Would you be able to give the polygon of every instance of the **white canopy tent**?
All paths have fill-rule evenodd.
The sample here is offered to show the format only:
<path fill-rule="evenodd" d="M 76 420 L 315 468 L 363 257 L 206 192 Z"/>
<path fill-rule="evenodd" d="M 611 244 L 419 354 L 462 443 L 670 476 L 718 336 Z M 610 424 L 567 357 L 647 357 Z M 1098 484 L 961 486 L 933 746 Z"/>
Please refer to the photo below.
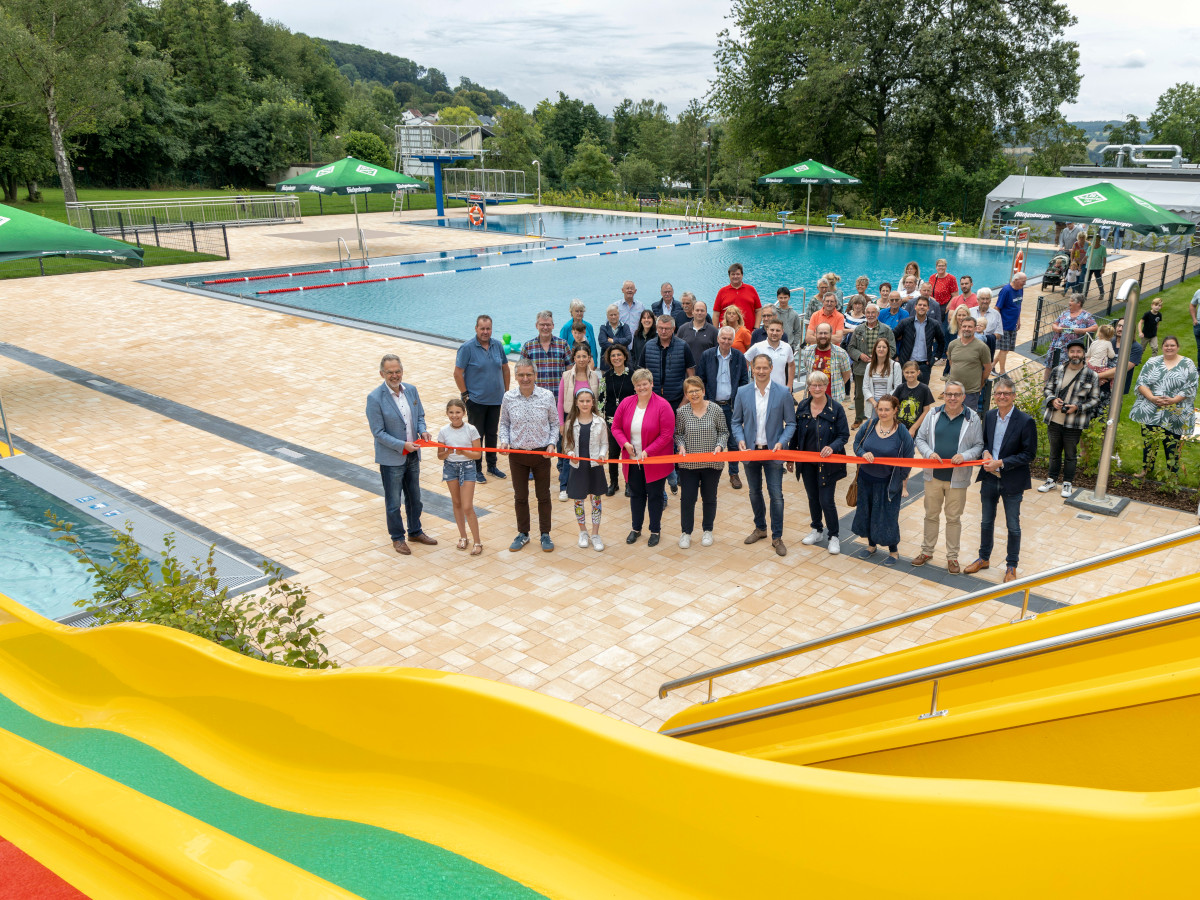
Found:
<path fill-rule="evenodd" d="M 1069 177 L 1054 177 L 1013 175 L 1008 177 L 988 194 L 983 217 L 983 233 L 995 234 L 1000 225 L 998 211 L 1003 208 L 1065 192 L 1077 188 L 1083 188 L 1106 179 L 1102 176 L 1093 179 Z M 1122 178 L 1118 183 L 1122 188 L 1157 204 L 1194 222 L 1200 223 L 1200 181 L 1164 180 L 1149 178 Z M 1038 231 L 1038 226 L 1033 226 L 1033 236 L 1053 239 L 1053 225 L 1044 227 L 1042 235 Z M 1190 236 L 1180 240 L 1191 242 Z"/>

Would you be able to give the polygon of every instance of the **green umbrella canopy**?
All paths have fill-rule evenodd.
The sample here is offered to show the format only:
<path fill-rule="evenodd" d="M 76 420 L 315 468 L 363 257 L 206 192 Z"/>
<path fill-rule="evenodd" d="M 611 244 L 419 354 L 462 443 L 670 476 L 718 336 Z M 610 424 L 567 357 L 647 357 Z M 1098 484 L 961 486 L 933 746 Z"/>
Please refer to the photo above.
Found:
<path fill-rule="evenodd" d="M 1074 222 L 1100 226 L 1110 226 L 1131 230 L 1143 234 L 1185 235 L 1195 231 L 1195 224 L 1168 210 L 1110 183 L 1103 182 L 1075 189 L 1001 210 L 1001 219 L 1025 222 Z"/>
<path fill-rule="evenodd" d="M 111 261 L 127 265 L 142 265 L 143 249 L 12 207 L 0 205 L 0 262 L 19 259 L 57 256 Z"/>
<path fill-rule="evenodd" d="M 366 193 L 389 193 L 400 190 L 428 187 L 424 182 L 387 168 L 367 163 L 352 157 L 347 157 L 339 161 L 280 182 L 276 184 L 276 192 L 309 192 L 356 195 Z"/>
<path fill-rule="evenodd" d="M 861 180 L 817 161 L 810 159 L 757 178 L 757 184 L 860 184 Z"/>

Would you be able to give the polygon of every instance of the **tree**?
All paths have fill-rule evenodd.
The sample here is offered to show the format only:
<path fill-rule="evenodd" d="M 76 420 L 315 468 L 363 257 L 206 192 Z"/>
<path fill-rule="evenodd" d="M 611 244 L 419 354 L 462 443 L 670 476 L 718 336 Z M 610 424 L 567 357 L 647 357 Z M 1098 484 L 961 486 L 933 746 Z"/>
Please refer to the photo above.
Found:
<path fill-rule="evenodd" d="M 592 104 L 584 104 L 582 100 L 572 99 L 560 91 L 556 103 L 551 104 L 549 100 L 542 100 L 535 109 L 535 117 L 547 141 L 552 141 L 562 148 L 575 148 L 581 144 L 585 133 L 589 132 L 597 139 L 608 144 L 609 125 Z M 573 149 L 567 155 L 573 159 Z"/>
<path fill-rule="evenodd" d="M 1135 114 L 1128 114 L 1124 123 L 1120 125 L 1106 124 L 1103 130 L 1110 144 L 1142 144 L 1143 132 L 1143 125 Z"/>
<path fill-rule="evenodd" d="M 621 189 L 628 193 L 654 192 L 662 189 L 662 181 L 661 174 L 652 163 L 636 155 L 630 155 L 619 163 L 617 168 Z"/>
<path fill-rule="evenodd" d="M 48 136 L 45 126 L 33 110 L 20 104 L 8 105 L 0 95 L 0 184 L 4 203 L 16 203 L 18 186 L 25 183 L 29 199 L 32 203 L 41 199 L 36 183 L 53 171 Z"/>
<path fill-rule="evenodd" d="M 78 200 L 67 142 L 71 137 L 96 130 L 102 123 L 118 118 L 121 99 L 120 76 L 129 56 L 127 42 L 119 30 L 127 15 L 127 0 L 5 0 L 0 13 L 0 80 L 26 95 L 27 101 L 36 105 L 45 117 L 54 160 L 67 202 Z"/>
<path fill-rule="evenodd" d="M 485 148 L 490 151 L 489 165 L 495 168 L 526 171 L 527 178 L 537 178 L 532 161 L 537 158 L 542 142 L 541 132 L 533 118 L 523 107 L 515 104 L 511 107 L 498 109 L 494 137 L 485 139 Z M 547 161 L 539 160 L 545 168 Z"/>
<path fill-rule="evenodd" d="M 352 131 L 344 137 L 345 154 L 389 169 L 393 164 L 386 144 L 377 134 L 357 131 Z"/>
<path fill-rule="evenodd" d="M 469 125 L 480 125 L 480 117 L 468 106 L 449 106 L 440 110 L 438 114 L 438 123 L 444 125 L 464 126 Z"/>
<path fill-rule="evenodd" d="M 974 165 L 1000 151 L 1001 143 L 1076 97 L 1079 82 L 1077 46 L 1064 38 L 1065 29 L 1076 21 L 1058 0 L 893 0 L 734 0 L 731 17 L 735 28 L 719 35 L 712 100 L 728 120 L 730 140 L 742 154 L 761 149 L 769 169 L 808 155 L 860 175 L 871 185 L 878 206 L 886 189 L 912 194 L 934 184 L 943 165 Z"/>
<path fill-rule="evenodd" d="M 705 179 L 708 150 L 703 145 L 708 139 L 708 124 L 706 112 L 698 100 L 693 99 L 678 117 L 674 130 L 670 162 L 670 174 L 680 181 L 689 183 L 694 189 L 702 189 Z"/>
<path fill-rule="evenodd" d="M 1081 129 L 1068 123 L 1062 115 L 1056 111 L 1054 116 L 1030 129 L 1029 143 L 1032 153 L 1029 162 L 1031 174 L 1055 177 L 1060 175 L 1062 166 L 1088 163 L 1088 134 Z"/>
<path fill-rule="evenodd" d="M 1190 83 L 1178 83 L 1159 96 L 1155 110 L 1147 119 L 1147 128 L 1153 134 L 1153 143 L 1176 144 L 1182 147 L 1185 156 L 1194 161 L 1200 158 L 1200 88 Z"/>
<path fill-rule="evenodd" d="M 595 135 L 588 130 L 574 149 L 573 159 L 563 174 L 563 180 L 567 185 L 585 190 L 600 192 L 611 190 L 616 186 L 617 178 L 611 160 Z"/>

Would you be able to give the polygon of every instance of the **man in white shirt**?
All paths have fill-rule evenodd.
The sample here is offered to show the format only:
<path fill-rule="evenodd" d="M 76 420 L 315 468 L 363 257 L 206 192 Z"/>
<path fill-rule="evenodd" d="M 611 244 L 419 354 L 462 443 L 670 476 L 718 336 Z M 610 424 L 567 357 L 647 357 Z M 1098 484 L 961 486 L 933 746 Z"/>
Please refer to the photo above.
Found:
<path fill-rule="evenodd" d="M 634 334 L 639 326 L 639 320 L 643 307 L 641 303 L 635 300 L 636 287 L 631 280 L 626 280 L 622 286 L 622 300 L 618 302 L 619 322 L 629 327 L 630 333 Z"/>
<path fill-rule="evenodd" d="M 753 345 L 746 353 L 746 359 L 752 365 L 755 358 L 759 356 L 767 356 L 772 362 L 771 380 L 790 391 L 795 372 L 795 355 L 791 346 L 782 340 L 784 328 L 781 322 L 774 320 L 767 327 L 767 339 Z"/>
<path fill-rule="evenodd" d="M 766 450 L 775 453 L 789 445 L 795 430 L 795 405 L 790 393 L 772 380 L 772 367 L 767 355 L 761 355 L 753 363 L 751 369 L 754 381 L 738 389 L 733 412 L 732 436 L 739 450 Z M 784 465 L 782 460 L 770 459 L 762 461 L 751 461 L 744 464 L 754 521 L 754 531 L 744 540 L 744 544 L 751 544 L 767 537 L 767 507 L 763 495 L 763 481 L 765 477 L 770 500 L 771 542 L 777 555 L 786 556 L 786 548 L 782 539 L 784 504 L 782 485 Z"/>

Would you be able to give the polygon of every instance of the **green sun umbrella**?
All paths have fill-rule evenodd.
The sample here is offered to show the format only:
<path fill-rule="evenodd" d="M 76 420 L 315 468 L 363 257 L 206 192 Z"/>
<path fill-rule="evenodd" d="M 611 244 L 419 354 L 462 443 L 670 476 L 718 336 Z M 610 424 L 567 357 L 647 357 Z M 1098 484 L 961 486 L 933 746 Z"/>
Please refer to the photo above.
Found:
<path fill-rule="evenodd" d="M 1129 192 L 1111 183 L 1103 182 L 1068 191 L 1001 210 L 1001 219 L 1025 222 L 1072 222 L 1127 229 L 1143 234 L 1185 235 L 1194 231 L 1196 227 L 1194 223 L 1154 203 Z"/>
<path fill-rule="evenodd" d="M 0 262 L 27 258 L 50 257 L 67 257 L 89 259 L 138 266 L 142 264 L 144 250 L 138 247 L 5 205 L 0 205 Z"/>
<path fill-rule="evenodd" d="M 276 192 L 314 192 L 324 194 L 340 194 L 352 196 L 356 220 L 356 232 L 358 227 L 357 195 L 368 193 L 390 193 L 401 190 L 427 188 L 425 182 L 384 167 L 365 162 L 353 157 L 347 157 L 339 161 L 277 183 Z"/>
<path fill-rule="evenodd" d="M 861 184 L 861 180 L 822 163 L 810 159 L 757 178 L 757 184 L 803 184 L 808 186 L 806 205 L 806 227 L 808 224 L 812 184 L 844 185 Z"/>

